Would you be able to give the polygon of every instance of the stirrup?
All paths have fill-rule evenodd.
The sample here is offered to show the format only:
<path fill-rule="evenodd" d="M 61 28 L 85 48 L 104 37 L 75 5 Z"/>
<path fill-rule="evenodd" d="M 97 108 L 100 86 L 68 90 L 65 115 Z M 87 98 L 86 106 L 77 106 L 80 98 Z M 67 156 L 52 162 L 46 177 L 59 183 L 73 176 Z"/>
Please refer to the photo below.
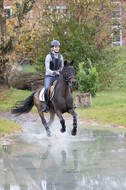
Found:
<path fill-rule="evenodd" d="M 48 105 L 44 105 L 42 109 L 42 112 L 46 112 L 46 114 L 49 110 L 49 109 Z"/>

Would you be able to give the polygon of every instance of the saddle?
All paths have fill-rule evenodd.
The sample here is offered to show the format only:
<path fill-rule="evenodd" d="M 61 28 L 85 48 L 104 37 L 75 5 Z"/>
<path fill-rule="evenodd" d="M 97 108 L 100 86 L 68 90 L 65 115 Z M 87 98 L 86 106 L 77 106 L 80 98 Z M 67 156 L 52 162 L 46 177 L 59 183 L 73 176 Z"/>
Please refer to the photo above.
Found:
<path fill-rule="evenodd" d="M 48 99 L 51 100 L 53 98 L 54 94 L 54 90 L 57 83 L 57 80 L 55 80 L 52 85 L 51 84 L 48 90 Z"/>
<path fill-rule="evenodd" d="M 52 85 L 51 84 L 48 90 L 48 94 L 47 95 L 49 100 L 53 100 L 52 99 L 54 95 L 54 90 L 57 83 L 57 80 L 55 80 Z M 44 94 L 44 92 L 45 88 L 43 88 L 40 93 L 39 96 L 39 100 L 41 101 L 45 101 Z"/>

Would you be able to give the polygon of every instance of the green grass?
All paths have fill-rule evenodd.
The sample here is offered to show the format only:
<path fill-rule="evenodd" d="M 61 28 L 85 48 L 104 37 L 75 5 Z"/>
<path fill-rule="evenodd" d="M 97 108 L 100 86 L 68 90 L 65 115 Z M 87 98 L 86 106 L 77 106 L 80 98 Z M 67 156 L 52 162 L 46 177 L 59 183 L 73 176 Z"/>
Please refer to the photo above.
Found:
<path fill-rule="evenodd" d="M 32 92 L 28 90 L 22 90 L 12 89 L 8 89 L 10 90 L 7 90 L 3 91 L 5 90 L 0 90 L 0 96 L 1 94 L 0 99 L 0 111 L 3 112 L 9 111 L 9 112 L 11 111 L 11 107 L 15 105 L 14 104 L 17 102 L 15 101 L 21 101 L 25 99 L 32 94 Z M 33 110 L 34 111 L 37 109 L 34 107 Z"/>
<path fill-rule="evenodd" d="M 107 131 L 114 132 L 117 131 L 115 132 L 125 133 L 126 135 L 126 129 L 124 128 L 111 127 L 105 126 L 92 126 L 80 125 L 79 128 L 89 129 L 94 130 L 101 130 L 99 131 L 104 130 L 105 131 L 106 130 Z"/>
<path fill-rule="evenodd" d="M 3 134 L 8 133 L 8 134 L 16 132 L 21 129 L 21 125 L 13 122 L 2 117 L 0 117 L 0 134 Z"/>
<path fill-rule="evenodd" d="M 28 71 L 31 72 L 36 71 L 36 65 L 24 65 L 22 66 L 23 68 L 24 73 L 25 71 L 28 72 Z"/>
<path fill-rule="evenodd" d="M 89 108 L 83 108 L 77 109 L 78 116 L 81 118 L 83 118 L 86 120 L 91 120 L 102 123 L 108 123 L 116 126 L 117 125 L 121 125 L 126 126 L 126 88 L 118 90 L 109 90 L 98 92 L 95 98 L 93 98 L 93 106 Z M 76 95 L 76 93 L 74 93 L 74 98 Z"/>

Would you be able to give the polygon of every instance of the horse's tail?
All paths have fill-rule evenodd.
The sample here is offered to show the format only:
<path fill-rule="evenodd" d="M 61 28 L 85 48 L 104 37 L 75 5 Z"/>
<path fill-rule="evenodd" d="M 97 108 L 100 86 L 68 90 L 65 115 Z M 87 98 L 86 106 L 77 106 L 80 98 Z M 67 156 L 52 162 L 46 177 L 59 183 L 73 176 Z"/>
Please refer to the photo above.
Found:
<path fill-rule="evenodd" d="M 30 112 L 33 106 L 34 106 L 34 102 L 33 99 L 34 95 L 36 92 L 32 93 L 26 100 L 22 101 L 20 101 L 16 102 L 15 106 L 11 108 L 11 112 L 12 114 L 16 114 L 16 116 L 18 116 L 24 113 L 26 113 Z"/>

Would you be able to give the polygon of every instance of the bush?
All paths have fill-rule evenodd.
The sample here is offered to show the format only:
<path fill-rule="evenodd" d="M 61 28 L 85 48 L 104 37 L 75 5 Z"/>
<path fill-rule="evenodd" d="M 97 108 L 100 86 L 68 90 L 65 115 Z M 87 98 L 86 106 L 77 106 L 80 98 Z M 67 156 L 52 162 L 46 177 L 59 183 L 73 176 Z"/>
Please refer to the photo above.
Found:
<path fill-rule="evenodd" d="M 115 69 L 116 58 L 116 54 L 114 49 L 110 47 L 111 48 L 107 48 L 104 50 L 102 52 L 99 56 L 99 58 L 97 60 L 93 61 L 94 65 L 98 73 L 99 82 L 100 86 L 99 87 L 101 90 L 109 87 L 112 85 L 112 81 L 113 81 L 115 77 L 115 73 L 113 69 L 114 67 Z"/>
<path fill-rule="evenodd" d="M 96 67 L 93 67 L 90 60 L 88 58 L 89 68 L 87 68 L 86 63 L 82 62 L 79 65 L 79 71 L 77 75 L 78 87 L 79 85 L 78 89 L 81 90 L 79 91 L 85 93 L 90 92 L 92 96 L 95 96 L 97 91 L 98 91 L 99 87 L 98 74 L 95 68 Z"/>

